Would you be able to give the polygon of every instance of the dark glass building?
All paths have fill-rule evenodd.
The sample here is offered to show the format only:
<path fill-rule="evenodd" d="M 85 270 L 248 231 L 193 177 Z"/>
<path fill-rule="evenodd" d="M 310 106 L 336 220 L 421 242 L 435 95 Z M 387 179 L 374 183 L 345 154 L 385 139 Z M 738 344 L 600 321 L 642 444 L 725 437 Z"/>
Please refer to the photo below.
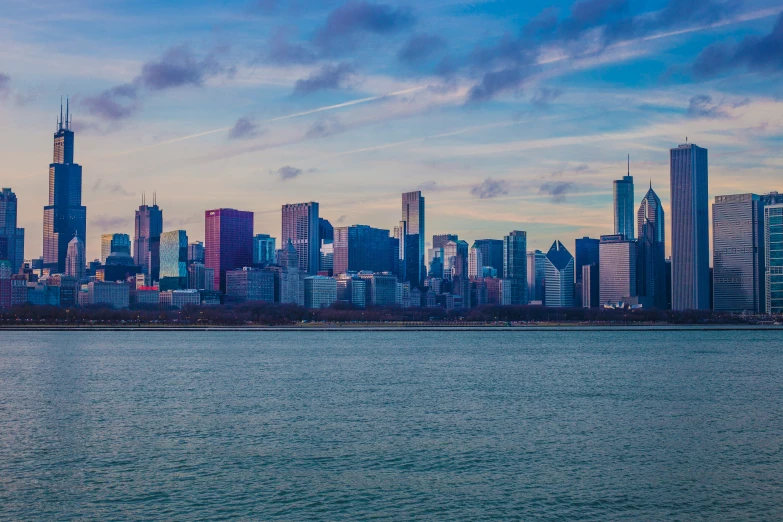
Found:
<path fill-rule="evenodd" d="M 23 228 L 17 228 L 17 223 L 18 203 L 16 195 L 12 192 L 10 188 L 3 188 L 0 192 L 0 260 L 8 260 L 13 274 L 17 274 L 21 268 L 24 260 L 24 236 L 25 232 Z"/>
<path fill-rule="evenodd" d="M 356 225 L 345 227 L 334 228 L 334 251 L 333 274 L 343 274 L 347 272 L 369 271 L 376 272 L 389 272 L 393 271 L 391 245 L 389 238 L 389 230 L 372 228 L 366 225 Z"/>
<path fill-rule="evenodd" d="M 637 213 L 637 229 L 638 233 L 637 246 L 637 281 L 636 288 L 638 296 L 644 301 L 645 306 L 666 309 L 668 305 L 665 270 L 665 214 L 660 200 L 651 186 L 642 201 Z"/>
<path fill-rule="evenodd" d="M 45 269 L 49 269 L 51 273 L 63 273 L 65 269 L 65 260 L 69 242 L 75 237 L 86 238 L 86 207 L 82 206 L 82 167 L 74 162 L 74 134 L 70 127 L 70 115 L 67 106 L 64 118 L 61 104 L 61 111 L 57 131 L 54 135 L 54 146 L 53 161 L 49 167 L 49 190 L 48 205 L 44 207 L 43 248 L 43 264 Z"/>
<path fill-rule="evenodd" d="M 159 279 L 160 259 L 160 237 L 163 227 L 162 211 L 156 204 L 155 196 L 153 194 L 153 206 L 147 206 L 143 195 L 141 205 L 135 214 L 135 228 L 133 257 L 135 264 L 141 266 L 145 274 L 154 281 Z"/>
<path fill-rule="evenodd" d="M 586 266 L 595 265 L 592 272 L 590 272 L 590 276 L 596 278 L 590 286 L 590 295 L 596 294 L 596 299 L 590 299 L 590 303 L 597 303 L 598 297 L 598 280 L 597 276 L 599 261 L 599 251 L 600 239 L 586 237 L 575 240 L 575 301 L 574 306 L 580 307 L 584 305 L 582 287 L 583 271 L 582 267 Z"/>
<path fill-rule="evenodd" d="M 497 271 L 497 277 L 503 278 L 503 247 L 503 240 L 495 239 L 479 239 L 474 241 L 474 247 L 478 249 L 481 253 L 482 262 L 483 266 L 489 266 L 493 268 Z"/>
<path fill-rule="evenodd" d="M 282 225 L 281 246 L 287 245 L 290 240 L 297 252 L 299 261 L 299 269 L 303 272 L 313 275 L 318 273 L 320 266 L 320 232 L 319 205 L 316 201 L 307 203 L 287 204 L 282 206 Z"/>
<path fill-rule="evenodd" d="M 224 293 L 226 289 L 226 272 L 251 266 L 253 261 L 253 224 L 254 216 L 253 212 L 241 211 L 233 209 L 214 209 L 205 212 L 205 266 L 214 270 L 214 287 Z"/>
<path fill-rule="evenodd" d="M 528 302 L 527 293 L 528 288 L 527 281 L 527 264 L 526 231 L 512 231 L 509 235 L 505 236 L 503 241 L 504 247 L 504 256 L 503 273 L 505 279 L 510 280 L 511 288 L 510 304 L 516 305 L 525 304 Z"/>
<path fill-rule="evenodd" d="M 402 217 L 401 221 L 405 223 L 404 229 L 405 241 L 401 241 L 401 254 L 404 260 L 406 281 L 410 282 L 413 287 L 418 287 L 422 285 L 427 271 L 425 261 L 425 200 L 420 191 L 402 193 Z"/>

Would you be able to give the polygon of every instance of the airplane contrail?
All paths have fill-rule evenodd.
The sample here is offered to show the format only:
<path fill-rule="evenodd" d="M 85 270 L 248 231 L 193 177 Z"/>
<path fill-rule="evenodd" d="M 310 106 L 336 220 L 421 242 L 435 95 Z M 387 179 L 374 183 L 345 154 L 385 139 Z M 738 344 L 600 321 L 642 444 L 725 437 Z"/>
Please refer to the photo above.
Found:
<path fill-rule="evenodd" d="M 399 91 L 349 101 L 337 104 L 272 118 L 260 121 L 257 123 L 269 123 L 308 115 L 342 108 L 369 102 L 416 92 L 425 89 L 424 85 Z M 157 143 L 150 145 L 118 153 L 107 158 L 113 158 L 180 142 L 213 134 L 229 131 L 233 127 L 223 127 L 214 129 Z"/>

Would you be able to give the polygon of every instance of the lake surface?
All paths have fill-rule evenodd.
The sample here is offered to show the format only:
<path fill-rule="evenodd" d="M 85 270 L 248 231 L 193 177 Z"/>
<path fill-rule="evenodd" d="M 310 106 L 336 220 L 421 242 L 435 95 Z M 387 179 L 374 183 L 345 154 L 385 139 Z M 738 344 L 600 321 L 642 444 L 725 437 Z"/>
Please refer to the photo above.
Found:
<path fill-rule="evenodd" d="M 772 331 L 663 331 L 409 332 L 0 332 L 0 520 L 130 519 L 441 520 L 783 519 L 783 333 Z"/>

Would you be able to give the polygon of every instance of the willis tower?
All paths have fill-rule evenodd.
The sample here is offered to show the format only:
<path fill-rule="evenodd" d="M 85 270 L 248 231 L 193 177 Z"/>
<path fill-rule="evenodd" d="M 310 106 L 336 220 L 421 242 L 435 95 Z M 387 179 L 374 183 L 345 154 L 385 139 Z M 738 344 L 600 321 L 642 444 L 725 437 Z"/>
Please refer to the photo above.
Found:
<path fill-rule="evenodd" d="M 82 167 L 74 162 L 74 132 L 70 129 L 71 121 L 68 105 L 66 101 L 66 110 L 64 119 L 62 103 L 60 110 L 60 116 L 57 123 L 57 131 L 54 135 L 54 148 L 53 161 L 49 167 L 49 192 L 48 205 L 44 207 L 43 254 L 44 268 L 49 269 L 51 273 L 64 273 L 66 256 L 69 243 L 75 236 L 86 242 L 86 207 L 82 205 Z"/>

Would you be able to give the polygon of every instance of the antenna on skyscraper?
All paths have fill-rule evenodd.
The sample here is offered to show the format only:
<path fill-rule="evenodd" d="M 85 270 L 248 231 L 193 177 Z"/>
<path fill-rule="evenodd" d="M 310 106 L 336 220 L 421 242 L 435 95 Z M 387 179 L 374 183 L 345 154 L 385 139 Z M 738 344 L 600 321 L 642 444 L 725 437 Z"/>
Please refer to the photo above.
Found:
<path fill-rule="evenodd" d="M 156 206 L 156 191 L 154 191 L 153 194 L 153 206 Z"/>
<path fill-rule="evenodd" d="M 61 130 L 62 130 L 63 120 L 63 110 L 62 97 L 61 95 L 61 99 L 60 116 L 58 122 L 58 131 Z"/>
<path fill-rule="evenodd" d="M 628 172 L 627 170 L 628 174 L 626 175 L 630 176 L 630 154 L 628 154 Z"/>
<path fill-rule="evenodd" d="M 69 105 L 69 99 L 70 98 L 66 97 L 66 112 L 65 127 L 68 131 L 69 129 L 70 120 Z"/>

